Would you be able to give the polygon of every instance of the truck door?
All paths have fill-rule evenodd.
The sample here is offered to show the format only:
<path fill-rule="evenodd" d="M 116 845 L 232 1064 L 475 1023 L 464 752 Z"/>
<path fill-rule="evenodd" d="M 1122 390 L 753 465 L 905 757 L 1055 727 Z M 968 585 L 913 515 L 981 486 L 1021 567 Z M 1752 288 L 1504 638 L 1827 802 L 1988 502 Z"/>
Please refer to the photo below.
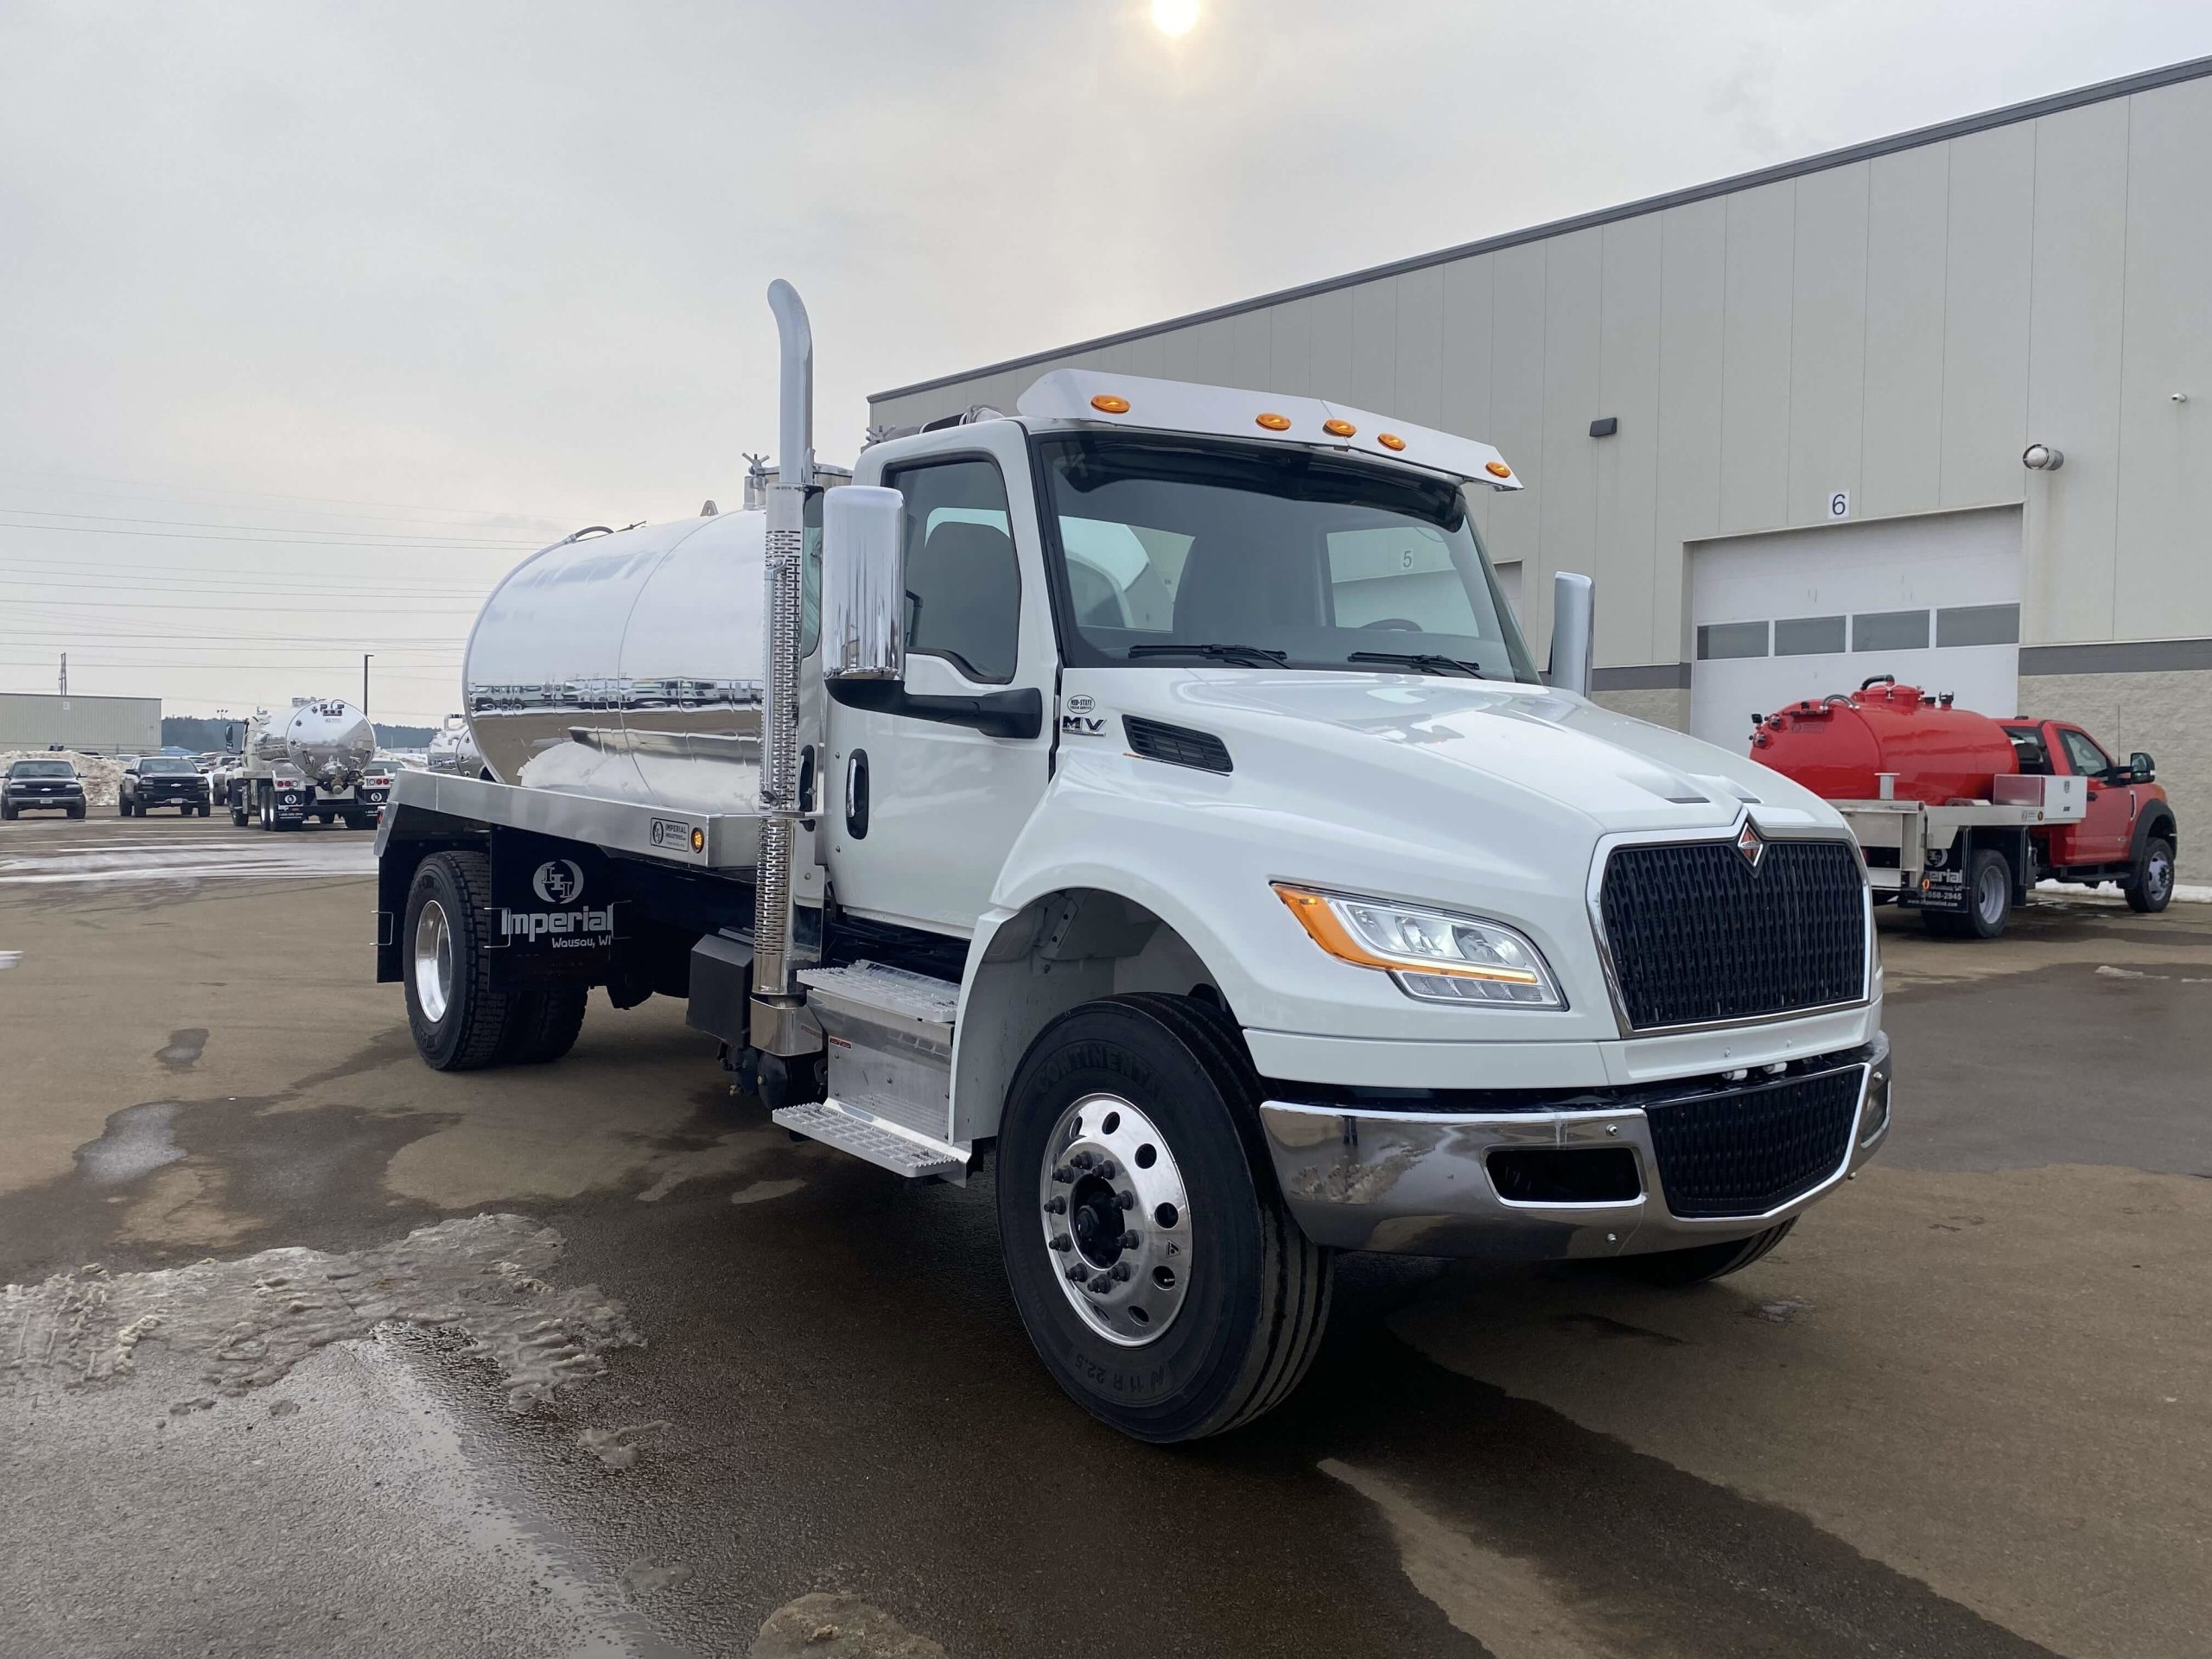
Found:
<path fill-rule="evenodd" d="M 999 735 L 954 721 L 832 702 L 823 829 L 830 882 L 839 906 L 866 916 L 964 935 L 972 932 L 1007 855 L 1048 781 L 1058 659 L 1036 535 L 1025 434 L 1009 421 L 958 430 L 958 445 L 919 458 L 885 461 L 880 482 L 903 493 L 907 649 L 905 692 L 915 699 L 960 698 L 1033 690 L 1040 713 L 1033 734 Z"/>
<path fill-rule="evenodd" d="M 2053 747 L 2054 759 L 2063 758 L 2064 769 L 2085 779 L 2087 807 L 2084 818 L 2064 835 L 2058 861 L 2075 865 L 2117 863 L 2129 857 L 2133 827 L 2135 791 L 2130 786 L 2110 782 L 2112 760 L 2091 737 L 2076 727 L 2053 723 L 2050 730 L 2058 741 Z"/>

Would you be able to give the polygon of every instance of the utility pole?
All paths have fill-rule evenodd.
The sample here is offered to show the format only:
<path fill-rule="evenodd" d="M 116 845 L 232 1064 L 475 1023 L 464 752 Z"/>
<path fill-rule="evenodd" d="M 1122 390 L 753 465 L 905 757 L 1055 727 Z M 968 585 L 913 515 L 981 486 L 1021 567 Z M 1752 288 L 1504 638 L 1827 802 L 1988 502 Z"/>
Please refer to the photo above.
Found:
<path fill-rule="evenodd" d="M 364 715 L 369 713 L 370 689 L 370 664 L 374 653 L 364 653 L 361 709 Z"/>
<path fill-rule="evenodd" d="M 68 683 L 67 652 L 62 652 L 60 657 L 59 695 L 66 698 L 68 695 Z"/>

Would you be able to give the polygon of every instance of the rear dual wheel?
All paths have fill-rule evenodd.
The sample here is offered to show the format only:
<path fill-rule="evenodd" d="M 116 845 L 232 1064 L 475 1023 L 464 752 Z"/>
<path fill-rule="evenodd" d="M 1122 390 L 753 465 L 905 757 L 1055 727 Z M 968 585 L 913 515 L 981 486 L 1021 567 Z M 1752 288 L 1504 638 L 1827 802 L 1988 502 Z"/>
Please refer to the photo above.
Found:
<path fill-rule="evenodd" d="M 489 859 L 480 852 L 447 852 L 423 860 L 410 886 L 403 926 L 404 987 L 411 1034 L 425 1063 L 440 1071 L 476 1070 L 499 1065 L 545 1063 L 558 1058 L 573 1046 L 581 1028 L 589 988 L 573 982 L 505 988 L 495 982 L 480 931 L 492 899 Z"/>
<path fill-rule="evenodd" d="M 1967 909 L 1961 912 L 1923 911 L 1924 930 L 1936 937 L 1983 939 L 1995 938 L 2005 931 L 2011 909 L 2012 882 L 2011 865 L 2002 853 L 1986 848 L 1970 853 L 1966 870 Z"/>
<path fill-rule="evenodd" d="M 998 1217 L 1004 1262 L 1016 1306 L 1039 1356 L 1059 1385 L 1095 1417 L 1135 1438 L 1161 1443 L 1192 1440 L 1238 1427 L 1281 1403 L 1306 1372 L 1325 1326 L 1332 1280 L 1331 1255 L 1302 1233 L 1279 1192 L 1258 1122 L 1259 1084 L 1236 1027 L 1215 1007 L 1187 998 L 1145 994 L 1084 1004 L 1049 1025 L 1031 1046 L 1012 1086 L 999 1142 Z"/>

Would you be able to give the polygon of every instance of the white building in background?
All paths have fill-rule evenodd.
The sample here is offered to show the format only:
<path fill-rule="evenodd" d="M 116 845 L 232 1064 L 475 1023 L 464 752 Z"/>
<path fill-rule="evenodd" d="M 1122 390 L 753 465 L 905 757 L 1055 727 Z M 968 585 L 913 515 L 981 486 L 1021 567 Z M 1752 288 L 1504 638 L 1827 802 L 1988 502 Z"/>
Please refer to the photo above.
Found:
<path fill-rule="evenodd" d="M 871 399 L 874 423 L 913 425 L 981 404 L 1007 409 L 1043 372 L 1069 365 L 1333 398 L 1496 443 L 1529 487 L 1473 498 L 1478 524 L 1533 639 L 1547 634 L 1551 574 L 1585 571 L 1598 580 L 1597 695 L 1611 706 L 1739 746 L 1754 713 L 1890 672 L 1989 713 L 2075 719 L 2118 754 L 2152 750 L 2180 817 L 2184 874 L 2212 874 L 2200 826 L 2212 827 L 2212 59 L 2202 59 L 880 394 Z"/>
<path fill-rule="evenodd" d="M 0 692 L 0 750 L 42 750 L 57 742 L 72 750 L 105 753 L 143 753 L 161 747 L 162 701 L 158 698 L 67 694 Z"/>

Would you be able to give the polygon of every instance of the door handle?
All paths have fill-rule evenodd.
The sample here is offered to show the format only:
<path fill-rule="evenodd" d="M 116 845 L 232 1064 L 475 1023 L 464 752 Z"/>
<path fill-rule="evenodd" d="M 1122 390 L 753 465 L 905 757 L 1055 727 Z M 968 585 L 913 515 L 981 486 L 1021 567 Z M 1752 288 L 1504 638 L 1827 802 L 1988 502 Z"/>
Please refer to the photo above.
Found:
<path fill-rule="evenodd" d="M 864 839 L 868 833 L 869 820 L 869 774 L 868 756 L 864 750 L 856 749 L 851 754 L 847 766 L 844 810 L 848 834 L 854 840 Z"/>

